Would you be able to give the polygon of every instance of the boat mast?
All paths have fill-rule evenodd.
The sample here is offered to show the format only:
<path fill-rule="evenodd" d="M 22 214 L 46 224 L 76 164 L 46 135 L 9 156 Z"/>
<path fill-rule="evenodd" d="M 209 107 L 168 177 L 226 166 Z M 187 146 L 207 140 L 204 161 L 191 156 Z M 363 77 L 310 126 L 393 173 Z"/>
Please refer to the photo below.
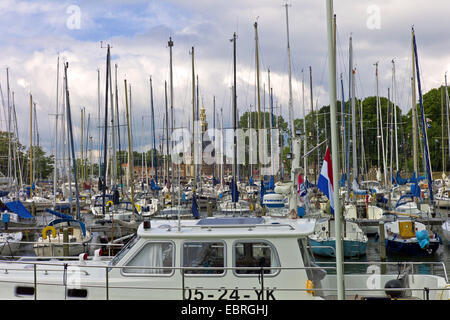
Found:
<path fill-rule="evenodd" d="M 417 137 L 417 117 L 416 112 L 417 114 L 416 103 L 415 74 L 415 55 L 413 42 L 414 34 L 412 31 L 411 36 L 412 59 L 412 114 L 413 146 L 413 166 L 414 174 L 415 172 L 418 178 L 419 176 L 418 166 L 418 162 Z"/>
<path fill-rule="evenodd" d="M 355 91 L 355 70 L 353 67 L 353 56 L 352 37 L 350 37 L 349 52 L 350 50 L 350 78 L 349 76 L 351 87 L 351 97 L 352 119 L 352 144 L 353 166 L 352 173 L 353 181 L 357 181 L 358 177 L 357 154 L 357 146 L 356 123 L 356 114 Z"/>
<path fill-rule="evenodd" d="M 115 102 L 117 121 L 117 129 L 118 137 L 119 161 L 119 173 L 120 179 L 121 193 L 123 193 L 123 181 L 121 168 L 122 160 L 121 158 L 122 154 L 121 146 L 120 131 L 120 120 L 118 102 L 118 91 L 117 74 L 117 70 L 118 66 L 119 65 L 115 64 Z"/>
<path fill-rule="evenodd" d="M 108 129 L 107 131 L 108 125 L 108 105 L 109 73 L 110 67 L 109 69 L 110 59 L 110 46 L 108 43 L 107 50 L 106 73 L 106 78 L 105 101 L 105 113 L 104 132 L 103 165 L 103 175 L 101 183 L 102 197 L 102 212 L 105 216 L 105 204 L 106 184 L 107 159 L 107 145 L 108 147 L 107 141 Z"/>
<path fill-rule="evenodd" d="M 377 181 L 379 172 L 381 175 L 380 162 L 380 129 L 379 122 L 380 124 L 379 115 L 379 110 L 380 106 L 379 95 L 378 75 L 378 61 L 374 64 L 376 68 L 376 104 L 377 132 Z"/>
<path fill-rule="evenodd" d="M 57 62 L 57 70 L 56 91 L 56 104 L 55 125 L 55 150 L 54 167 L 53 192 L 54 194 L 53 209 L 56 210 L 56 201 L 57 179 L 57 164 L 58 142 L 58 116 L 59 99 L 58 101 L 59 95 L 59 55 L 58 53 Z"/>
<path fill-rule="evenodd" d="M 194 48 L 193 46 L 191 50 L 192 60 L 192 118 L 193 122 L 192 131 L 193 137 L 191 145 L 192 147 L 192 166 L 193 188 L 192 190 L 195 195 L 196 185 L 196 170 L 195 165 L 196 167 L 195 158 L 195 152 L 194 148 L 195 144 L 195 119 L 196 121 L 195 114 L 195 79 L 194 58 Z"/>
<path fill-rule="evenodd" d="M 304 84 L 305 82 L 303 68 L 302 71 L 302 96 L 303 116 L 303 123 L 304 131 L 303 129 L 304 137 L 304 155 L 303 159 L 304 163 L 304 171 L 305 179 L 307 179 L 308 171 L 308 163 L 306 155 L 308 151 L 307 142 L 306 120 L 305 101 Z"/>
<path fill-rule="evenodd" d="M 236 84 L 237 82 L 236 79 L 236 34 L 235 32 L 232 39 L 233 45 L 233 137 L 234 141 L 233 146 L 233 168 L 232 166 L 233 182 L 234 185 L 237 189 L 236 174 L 237 151 L 237 140 L 236 133 L 237 125 L 236 121 L 237 117 L 237 107 Z M 234 204 L 235 206 L 235 202 L 233 202 Z"/>
<path fill-rule="evenodd" d="M 169 129 L 168 131 L 169 123 L 168 109 L 167 92 L 167 81 L 165 81 L 165 123 L 166 143 L 166 168 L 165 166 L 166 172 L 166 178 L 167 180 L 166 185 L 170 184 L 169 183 L 169 135 Z"/>
<path fill-rule="evenodd" d="M 448 148 L 449 160 L 450 158 L 450 126 L 449 111 L 450 109 L 449 100 L 447 86 L 447 72 L 445 75 L 445 92 L 446 104 L 445 102 L 446 108 L 447 127 L 447 131 L 448 137 L 447 135 L 448 144 Z"/>
<path fill-rule="evenodd" d="M 289 113 L 290 121 L 291 133 L 292 141 L 291 145 L 294 143 L 295 135 L 294 117 L 293 108 L 292 84 L 291 65 L 290 41 L 289 40 L 289 30 L 288 9 L 289 5 L 287 3 L 283 6 L 285 6 L 286 14 L 286 20 L 287 42 L 288 64 L 289 96 Z M 291 178 L 295 186 L 295 177 L 292 176 Z M 312 93 L 311 95 L 311 104 L 312 102 Z M 311 90 L 312 92 L 312 87 Z"/>
<path fill-rule="evenodd" d="M 441 129 L 441 144 L 442 156 L 441 154 L 442 162 L 442 171 L 444 175 L 445 173 L 445 151 L 444 132 L 444 89 L 441 85 Z"/>
<path fill-rule="evenodd" d="M 11 160 L 11 115 L 10 100 L 10 96 L 9 75 L 9 68 L 6 68 L 7 76 L 7 99 L 8 119 L 8 190 L 11 190 L 12 167 Z"/>
<path fill-rule="evenodd" d="M 128 101 L 127 86 L 127 82 L 125 78 L 124 80 L 125 93 L 126 107 L 127 129 L 128 137 L 128 151 L 129 157 L 128 155 L 129 160 L 128 169 L 130 183 L 131 189 L 131 196 L 130 201 L 132 205 L 132 216 L 131 220 L 134 221 L 135 219 L 135 212 L 134 193 L 133 172 L 133 163 L 132 144 L 131 140 L 130 119 Z"/>
<path fill-rule="evenodd" d="M 158 173 L 157 159 L 156 138 L 155 127 L 154 114 L 153 95 L 152 82 L 152 78 L 150 75 L 150 90 L 151 106 L 152 126 L 153 143 L 152 156 L 152 160 L 153 176 L 155 179 L 156 186 L 158 183 L 158 178 L 157 171 Z"/>
<path fill-rule="evenodd" d="M 174 124 L 175 126 L 174 120 L 173 101 L 174 97 L 173 92 L 173 78 L 172 57 L 172 52 L 173 42 L 170 36 L 169 38 L 169 42 L 168 42 L 170 57 L 170 98 L 171 120 L 171 138 L 172 136 L 173 138 Z M 175 175 L 174 167 L 174 163 L 172 157 L 171 160 L 171 170 L 172 170 L 171 174 L 172 180 L 171 182 L 173 185 L 174 181 L 174 173 Z M 172 138 L 171 139 L 171 151 L 172 149 L 172 152 L 174 147 Z M 172 201 L 172 206 L 174 201 L 174 196 L 171 197 Z M 171 184 L 171 188 L 173 191 L 173 187 Z"/>
<path fill-rule="evenodd" d="M 33 197 L 33 149 L 33 132 L 32 130 L 33 126 L 32 121 L 33 123 L 33 102 L 32 95 L 30 92 L 30 162 L 30 189 L 30 199 L 34 198 Z"/>
<path fill-rule="evenodd" d="M 340 203 L 338 179 L 339 179 L 339 160 L 338 156 L 339 144 L 337 125 L 336 106 L 336 49 L 334 44 L 332 16 L 333 18 L 333 5 L 332 0 L 327 0 L 327 23 L 328 45 L 328 59 L 330 88 L 329 92 L 330 100 L 330 122 L 331 128 L 332 160 L 332 166 L 333 170 L 332 175 L 334 183 L 334 200 L 336 247 L 336 262 L 337 284 L 337 292 L 339 300 L 345 300 L 345 292 L 343 268 L 343 247 L 341 227 L 341 203 Z"/>
<path fill-rule="evenodd" d="M 313 95 L 312 78 L 312 67 L 310 66 L 309 65 L 310 83 L 310 97 L 311 113 L 311 117 L 315 117 L 314 116 Z M 317 186 L 317 163 L 315 163 L 314 166 L 314 171 L 315 183 Z M 315 127 L 316 126 L 312 125 L 312 141 L 314 141 L 315 131 L 314 129 Z M 313 118 L 311 119 L 313 122 Z"/>
<path fill-rule="evenodd" d="M 399 170 L 398 148 L 398 138 L 397 111 L 396 106 L 397 94 L 396 90 L 397 90 L 396 84 L 395 71 L 395 63 L 394 59 L 392 59 L 393 69 L 392 97 L 393 108 L 394 116 L 394 123 L 395 143 L 395 148 L 396 168 L 397 173 Z"/>
<path fill-rule="evenodd" d="M 259 70 L 259 60 L 258 41 L 257 22 L 254 23 L 255 33 L 255 59 L 256 67 L 257 97 L 257 101 L 258 113 L 257 115 L 258 125 L 258 168 L 260 179 L 261 182 L 263 180 L 262 171 L 262 164 L 261 160 L 262 156 L 262 137 L 263 139 L 261 128 L 261 118 L 260 97 L 260 93 Z M 237 161 L 237 158 L 235 158 L 235 161 Z M 236 86 L 236 82 L 234 85 Z M 235 88 L 234 86 L 234 90 L 236 90 Z"/>
<path fill-rule="evenodd" d="M 429 154 L 427 134 L 423 104 L 423 100 L 421 88 L 420 74 L 418 61 L 416 40 L 414 32 L 414 28 L 412 28 L 413 36 L 413 43 L 415 56 L 415 60 L 417 76 L 417 81 L 419 97 L 419 101 L 421 110 L 422 121 L 422 125 L 424 144 L 424 149 L 428 184 L 429 192 L 429 196 L 430 206 L 433 207 L 433 200 L 432 179 L 432 175 Z"/>
<path fill-rule="evenodd" d="M 101 132 L 100 113 L 100 69 L 97 69 L 98 79 L 97 83 L 98 95 L 97 99 L 98 105 L 98 116 L 97 120 L 98 134 L 98 160 L 99 158 L 98 172 L 99 180 L 101 176 Z M 100 185 L 99 188 L 100 190 Z"/>
<path fill-rule="evenodd" d="M 73 134 L 72 127 L 71 114 L 69 94 L 67 74 L 68 63 L 66 61 L 64 72 L 65 70 L 65 80 L 66 100 L 66 104 L 68 121 L 68 125 L 70 138 L 71 150 L 72 154 L 73 168 L 74 180 L 76 192 L 76 203 L 77 215 L 77 219 L 80 220 L 80 215 L 79 196 L 79 192 L 77 180 L 77 171 L 75 153 L 74 149 Z M 109 45 L 108 47 L 108 58 L 109 56 Z M 70 207 L 72 207 L 72 203 L 70 203 Z"/>

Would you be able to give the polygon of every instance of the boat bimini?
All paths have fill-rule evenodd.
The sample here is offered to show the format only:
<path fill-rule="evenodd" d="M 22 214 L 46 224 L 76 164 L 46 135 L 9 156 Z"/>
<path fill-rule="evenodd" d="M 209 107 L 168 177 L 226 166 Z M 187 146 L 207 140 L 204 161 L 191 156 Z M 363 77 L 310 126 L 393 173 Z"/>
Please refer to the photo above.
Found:
<path fill-rule="evenodd" d="M 314 232 L 314 221 L 307 219 L 241 218 L 212 218 L 178 221 L 145 221 L 139 227 L 136 234 L 113 259 L 102 257 L 97 254 L 91 260 L 81 253 L 77 261 L 32 261 L 29 257 L 16 261 L 1 261 L 0 266 L 0 299 L 171 299 L 252 299 L 331 299 L 336 297 L 336 275 L 330 274 L 315 264 L 308 248 L 307 236 Z M 369 271 L 365 274 L 349 274 L 345 276 L 345 287 L 359 289 L 346 292 L 348 297 L 386 297 L 385 284 L 398 279 L 398 274 L 380 274 L 377 282 L 370 281 L 375 276 Z M 446 299 L 450 296 L 445 288 L 448 284 L 445 278 L 435 275 L 418 274 L 405 276 L 409 279 L 407 290 L 413 298 L 422 298 L 425 289 L 429 288 L 429 299 Z"/>

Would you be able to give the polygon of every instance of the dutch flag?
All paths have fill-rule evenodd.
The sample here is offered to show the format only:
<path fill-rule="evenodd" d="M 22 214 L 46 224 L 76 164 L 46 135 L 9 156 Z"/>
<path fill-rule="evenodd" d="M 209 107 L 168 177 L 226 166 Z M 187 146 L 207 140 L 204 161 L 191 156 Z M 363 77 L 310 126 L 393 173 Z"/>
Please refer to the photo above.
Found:
<path fill-rule="evenodd" d="M 330 152 L 328 147 L 327 147 L 321 172 L 319 176 L 317 185 L 320 190 L 325 194 L 330 201 L 330 211 L 334 216 L 334 196 L 333 177 L 332 164 Z"/>

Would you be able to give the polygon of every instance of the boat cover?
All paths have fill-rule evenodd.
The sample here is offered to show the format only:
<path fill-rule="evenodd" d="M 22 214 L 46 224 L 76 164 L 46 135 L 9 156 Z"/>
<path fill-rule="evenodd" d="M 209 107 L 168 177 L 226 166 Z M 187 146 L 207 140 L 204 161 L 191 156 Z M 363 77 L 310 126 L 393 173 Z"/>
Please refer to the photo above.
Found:
<path fill-rule="evenodd" d="M 8 209 L 13 212 L 17 214 L 22 218 L 30 218 L 28 219 L 34 218 L 31 214 L 24 206 L 20 201 L 12 201 L 10 202 L 6 202 L 5 204 Z"/>
<path fill-rule="evenodd" d="M 52 210 L 48 208 L 47 207 L 46 211 L 62 219 L 70 220 L 74 220 L 72 216 L 61 213 L 57 211 Z"/>
<path fill-rule="evenodd" d="M 83 236 L 86 236 L 86 228 L 84 223 L 78 220 L 70 219 L 54 219 L 56 220 L 52 220 L 48 225 L 50 226 L 54 226 L 60 223 L 66 222 L 71 223 L 69 222 L 74 222 L 79 224 L 83 234 Z"/>

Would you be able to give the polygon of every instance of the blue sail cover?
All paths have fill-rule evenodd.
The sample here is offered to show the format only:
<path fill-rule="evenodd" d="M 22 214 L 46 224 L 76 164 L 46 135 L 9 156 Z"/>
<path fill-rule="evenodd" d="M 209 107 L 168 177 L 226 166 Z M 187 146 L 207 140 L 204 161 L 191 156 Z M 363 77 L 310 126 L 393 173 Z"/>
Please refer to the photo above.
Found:
<path fill-rule="evenodd" d="M 404 179 L 400 176 L 400 172 L 398 171 L 397 170 L 396 179 L 396 183 L 400 185 L 406 185 L 404 184 L 408 183 L 408 179 Z M 414 174 L 415 176 L 415 173 Z"/>
<path fill-rule="evenodd" d="M 161 187 L 156 185 L 154 180 L 152 178 L 151 183 L 151 190 L 159 190 L 163 189 Z"/>
<path fill-rule="evenodd" d="M 78 220 L 70 219 L 56 219 L 52 221 L 47 225 L 52 226 L 54 226 L 60 223 L 69 222 L 67 223 L 74 222 L 79 224 L 83 234 L 83 236 L 86 236 L 86 228 L 84 223 Z"/>
<path fill-rule="evenodd" d="M 265 192 L 265 188 L 263 180 L 261 180 L 260 195 L 260 204 L 262 207 L 263 203 L 263 200 Z"/>
<path fill-rule="evenodd" d="M 345 186 L 346 176 L 345 172 L 344 174 L 343 172 L 340 182 L 340 186 L 343 187 Z"/>
<path fill-rule="evenodd" d="M 191 211 L 195 219 L 199 219 L 199 215 L 197 201 L 195 191 L 193 195 L 192 206 Z"/>
<path fill-rule="evenodd" d="M 12 201 L 10 202 L 5 203 L 5 204 L 8 209 L 13 212 L 20 216 L 22 218 L 27 218 L 31 219 L 34 218 L 31 214 L 24 206 L 20 201 Z"/>
<path fill-rule="evenodd" d="M 62 219 L 69 220 L 74 220 L 72 216 L 61 213 L 57 211 L 52 210 L 48 208 L 46 210 L 47 212 L 52 214 Z"/>
<path fill-rule="evenodd" d="M 232 198 L 232 202 L 238 202 L 239 198 L 239 193 L 236 182 L 235 182 L 233 178 L 231 181 L 230 187 Z"/>

